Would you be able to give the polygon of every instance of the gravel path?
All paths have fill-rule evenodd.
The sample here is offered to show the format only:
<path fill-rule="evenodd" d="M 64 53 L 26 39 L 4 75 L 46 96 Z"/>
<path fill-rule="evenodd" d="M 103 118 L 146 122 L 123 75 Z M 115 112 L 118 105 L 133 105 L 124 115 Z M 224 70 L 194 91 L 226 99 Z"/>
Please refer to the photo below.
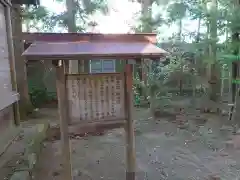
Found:
<path fill-rule="evenodd" d="M 138 121 L 136 123 L 136 149 L 137 171 L 137 180 L 188 180 L 199 180 L 215 178 L 219 177 L 225 180 L 237 180 L 240 176 L 238 172 L 240 169 L 240 151 L 236 148 L 231 147 L 231 143 L 226 149 L 226 141 L 231 140 L 232 136 L 231 128 L 227 125 L 223 126 L 223 121 L 212 117 L 207 117 L 208 121 L 204 124 L 200 124 L 190 117 L 188 124 L 185 128 L 180 129 L 177 123 L 166 119 L 155 122 L 151 119 L 148 119 L 148 112 L 141 110 L 136 113 Z M 109 131 L 104 136 L 91 136 L 84 138 L 76 138 L 71 140 L 72 148 L 72 157 L 74 180 L 97 180 L 101 179 L 108 180 L 123 180 L 125 176 L 124 137 L 124 132 L 122 128 L 117 130 Z M 58 179 L 61 177 L 61 170 L 60 161 L 61 157 L 60 150 L 60 141 L 55 141 L 46 143 L 46 148 L 42 156 L 42 161 L 39 167 L 39 171 L 37 180 L 43 179 L 47 180 Z M 234 136 L 236 142 L 240 141 L 240 137 Z"/>

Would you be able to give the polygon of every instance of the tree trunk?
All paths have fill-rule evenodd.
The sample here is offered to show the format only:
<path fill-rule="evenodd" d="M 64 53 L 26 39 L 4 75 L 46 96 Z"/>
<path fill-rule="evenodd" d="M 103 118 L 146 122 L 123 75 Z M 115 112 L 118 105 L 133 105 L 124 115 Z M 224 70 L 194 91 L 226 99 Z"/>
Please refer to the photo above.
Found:
<path fill-rule="evenodd" d="M 75 3 L 74 0 L 66 0 L 67 16 L 67 20 L 68 32 L 77 32 L 76 21 L 75 13 L 75 9 L 74 7 Z"/>
<path fill-rule="evenodd" d="M 66 0 L 67 16 L 67 22 L 68 32 L 75 33 L 73 32 L 77 32 L 76 21 L 76 16 L 75 5 L 75 1 L 73 0 Z M 79 72 L 79 63 L 78 65 L 79 61 L 77 60 L 70 60 L 69 63 L 69 72 L 74 74 Z M 81 71 L 82 69 L 83 67 L 84 69 L 83 63 L 84 62 L 80 61 L 81 65 Z M 84 71 L 83 69 L 82 73 Z"/>
<path fill-rule="evenodd" d="M 231 115 L 233 116 L 233 120 L 239 125 L 240 112 L 240 108 L 239 91 L 238 93 L 239 88 L 239 84 L 233 83 L 231 84 L 232 88 L 231 86 L 232 95 L 231 93 L 232 99 L 232 101 L 234 105 L 235 106 L 231 108 L 229 114 L 230 114 L 229 119 L 230 121 L 231 119 Z M 240 35 L 239 31 L 239 27 L 238 29 L 233 27 L 231 30 L 232 32 L 232 37 L 231 35 L 233 51 L 232 53 L 236 56 L 238 56 L 240 51 L 239 48 L 240 48 L 239 44 L 240 40 L 239 35 Z M 231 74 L 232 76 L 231 80 L 235 80 L 239 75 L 239 63 L 236 59 L 236 62 L 233 62 L 232 65 L 232 70 Z M 239 0 L 235 0 L 233 3 L 233 14 L 237 11 L 239 11 L 240 3 L 240 1 Z M 235 22 L 230 22 L 233 23 Z"/>
<path fill-rule="evenodd" d="M 233 50 L 233 54 L 237 56 L 239 53 L 239 41 L 240 41 L 239 37 L 240 33 L 239 34 L 239 29 L 232 29 L 232 37 L 231 35 L 232 43 L 234 48 Z M 232 79 L 236 79 L 238 75 L 238 71 L 239 65 L 235 62 L 233 63 L 232 64 Z M 237 89 L 237 85 L 234 83 L 232 83 L 232 99 L 234 103 L 235 99 L 235 94 Z M 236 9 L 239 7 L 240 7 L 240 3 L 239 0 L 235 0 L 234 3 L 233 8 Z"/>
<path fill-rule="evenodd" d="M 142 3 L 142 16 L 149 19 L 150 20 L 152 20 L 152 1 L 150 0 L 143 0 Z M 151 22 L 149 23 L 148 21 L 146 24 L 144 23 L 142 28 L 142 32 L 147 33 L 151 33 L 152 31 Z"/>
<path fill-rule="evenodd" d="M 136 74 L 140 75 L 139 76 L 139 79 L 145 83 L 146 83 L 147 79 L 146 80 L 147 76 L 146 75 L 148 72 L 147 68 L 145 66 L 147 63 L 145 59 L 141 59 L 140 62 L 135 65 Z M 141 3 L 141 16 L 145 18 L 150 17 L 152 17 L 152 10 L 151 12 L 152 1 L 150 0 L 142 0 Z M 152 32 L 152 28 L 150 27 L 148 22 L 142 22 L 141 32 L 142 31 L 144 33 L 150 33 Z M 144 96 L 142 87 L 139 87 L 139 92 L 140 96 Z M 147 100 L 146 98 L 145 100 Z"/>
<path fill-rule="evenodd" d="M 196 41 L 198 44 L 200 40 L 200 36 L 201 22 L 201 17 L 198 18 L 198 22 L 197 31 Z"/>
<path fill-rule="evenodd" d="M 151 33 L 152 31 L 151 23 L 152 19 L 152 0 L 142 0 L 142 17 L 146 18 L 147 19 L 151 21 L 149 22 L 143 22 L 142 27 L 142 32 L 145 33 Z M 154 119 L 155 102 L 153 101 L 156 101 L 154 95 L 155 94 L 151 91 L 151 87 L 149 87 L 150 89 L 150 94 L 149 92 L 150 99 L 149 97 L 150 106 L 150 110 Z M 142 66 L 143 68 L 143 64 L 147 64 L 147 67 L 151 67 L 151 62 L 147 60 L 143 59 L 142 62 Z M 144 70 L 145 72 L 143 73 L 149 73 L 151 68 L 145 68 Z M 145 83 L 146 81 L 147 80 L 142 78 Z"/>
<path fill-rule="evenodd" d="M 15 62 L 16 71 L 17 77 L 16 75 L 17 86 L 18 91 L 20 95 L 20 99 L 19 103 L 20 109 L 20 116 L 23 121 L 26 117 L 27 113 L 32 110 L 32 106 L 29 97 L 28 88 L 27 75 L 26 64 L 25 60 L 22 55 L 24 49 L 24 45 L 22 39 L 22 22 L 21 9 L 20 5 L 13 5 L 12 13 L 13 41 L 14 50 Z"/>
<path fill-rule="evenodd" d="M 25 23 L 26 28 L 26 32 L 30 32 L 30 21 L 28 19 Z"/>
<path fill-rule="evenodd" d="M 240 104 L 238 96 L 239 96 L 239 93 L 237 93 L 239 85 L 235 83 L 232 83 L 232 88 L 231 86 L 232 92 L 232 101 L 235 105 L 235 110 L 233 109 L 232 108 L 230 113 L 234 113 L 232 112 L 235 111 L 234 116 L 234 121 L 239 121 L 240 115 Z M 232 34 L 232 43 L 234 44 L 235 48 L 233 52 L 234 55 L 238 55 L 239 53 L 239 46 L 236 46 L 236 43 L 240 41 L 239 37 L 239 33 L 235 31 L 233 31 Z M 232 65 L 232 80 L 235 79 L 237 79 L 239 75 L 238 70 L 239 72 L 239 63 L 235 62 L 233 62 Z"/>
<path fill-rule="evenodd" d="M 223 74 L 225 75 L 225 72 L 224 68 L 221 68 L 221 94 L 220 92 L 222 98 L 224 94 L 225 84 L 225 76 L 224 77 Z"/>
<path fill-rule="evenodd" d="M 178 37 L 179 43 L 182 39 L 182 19 L 179 19 L 178 27 L 179 25 L 178 29 L 179 27 L 178 32 Z"/>
<path fill-rule="evenodd" d="M 209 48 L 209 57 L 211 61 L 210 68 L 210 75 L 209 80 L 210 88 L 210 92 L 209 96 L 210 100 L 212 100 L 216 102 L 219 101 L 221 84 L 220 79 L 220 70 L 219 66 L 217 62 L 216 56 L 217 50 L 216 46 L 217 40 L 217 8 L 218 10 L 217 0 L 212 0 L 212 3 L 210 13 L 210 40 L 211 40 Z"/>

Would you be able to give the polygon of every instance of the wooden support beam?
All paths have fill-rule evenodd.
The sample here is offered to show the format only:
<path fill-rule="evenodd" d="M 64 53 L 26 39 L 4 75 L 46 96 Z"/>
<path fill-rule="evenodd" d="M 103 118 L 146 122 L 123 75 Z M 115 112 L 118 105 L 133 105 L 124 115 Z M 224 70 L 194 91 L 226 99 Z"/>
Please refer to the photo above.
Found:
<path fill-rule="evenodd" d="M 67 102 L 65 107 L 67 116 L 67 124 L 70 125 L 71 125 L 72 121 L 71 122 L 72 118 L 70 117 L 70 113 L 69 109 L 70 111 L 70 106 L 71 100 L 69 100 L 68 96 L 68 92 L 67 77 L 67 73 L 68 71 L 66 67 L 67 62 L 70 62 L 68 61 L 64 61 L 64 72 L 65 76 L 64 74 L 65 82 L 65 94 L 66 100 Z"/>
<path fill-rule="evenodd" d="M 69 63 L 69 73 L 72 74 L 77 74 L 81 71 L 79 71 L 79 67 L 78 60 L 70 60 Z"/>
<path fill-rule="evenodd" d="M 21 120 L 23 120 L 27 118 L 27 113 L 33 109 L 30 99 L 29 94 L 28 88 L 27 73 L 25 58 L 22 55 L 24 48 L 23 40 L 22 35 L 22 23 L 21 6 L 17 4 L 13 4 L 11 11 L 12 23 L 12 37 L 14 50 L 15 64 L 15 70 L 17 75 L 16 78 L 17 86 L 17 90 L 20 95 L 20 99 L 18 103 L 19 103 Z"/>
<path fill-rule="evenodd" d="M 132 70 L 132 64 L 126 64 L 125 67 L 125 109 L 126 107 L 125 111 L 127 114 L 127 121 L 125 126 L 126 142 L 126 166 L 127 164 L 126 173 L 126 180 L 135 180 L 135 160 L 136 162 L 135 153 L 135 143 L 133 117 L 133 94 L 132 87 L 133 83 Z"/>
<path fill-rule="evenodd" d="M 72 180 L 72 170 L 71 157 L 71 153 L 70 142 L 68 134 L 68 120 L 69 116 L 68 111 L 66 107 L 68 107 L 68 101 L 66 91 L 66 81 L 64 69 L 64 65 L 63 61 L 60 61 L 58 62 L 62 64 L 58 64 L 58 66 L 56 66 L 56 73 L 57 77 L 56 82 L 58 98 L 58 106 L 60 122 L 61 139 L 62 147 L 63 168 L 63 179 L 66 180 Z"/>
<path fill-rule="evenodd" d="M 11 19 L 11 10 L 10 6 L 6 6 L 6 23 L 7 35 L 7 39 L 9 55 L 10 72 L 11 74 L 12 90 L 16 92 L 17 92 L 17 86 L 16 73 L 15 60 L 13 44 L 12 28 Z M 17 100 L 14 104 L 13 102 L 13 109 L 15 125 L 20 125 L 20 119 L 19 104 Z"/>

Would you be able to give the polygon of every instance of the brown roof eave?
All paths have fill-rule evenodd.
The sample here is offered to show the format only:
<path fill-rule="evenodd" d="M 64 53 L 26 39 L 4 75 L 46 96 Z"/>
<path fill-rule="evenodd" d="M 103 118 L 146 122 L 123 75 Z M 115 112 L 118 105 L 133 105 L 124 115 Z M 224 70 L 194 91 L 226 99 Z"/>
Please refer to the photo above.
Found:
<path fill-rule="evenodd" d="M 26 32 L 22 34 L 22 37 L 25 43 L 32 43 L 36 41 L 43 41 L 47 42 L 51 41 L 52 42 L 77 41 L 92 41 L 109 42 L 113 41 L 134 42 L 150 42 L 154 44 L 157 42 L 156 35 L 157 34 L 152 33 L 148 33 L 128 34 L 111 34 L 91 33 L 26 33 Z"/>
<path fill-rule="evenodd" d="M 138 55 L 140 54 L 133 54 L 131 55 L 107 55 L 109 56 L 103 55 L 91 55 L 93 56 L 85 55 L 63 55 L 65 56 L 59 55 L 22 55 L 26 58 L 27 62 L 29 60 L 37 61 L 42 60 L 67 60 L 65 61 L 72 60 L 86 60 L 103 59 L 112 59 L 125 60 L 141 58 L 148 58 L 154 60 L 158 60 L 161 58 L 165 57 L 165 55 L 163 54 L 154 55 L 150 54 Z"/>

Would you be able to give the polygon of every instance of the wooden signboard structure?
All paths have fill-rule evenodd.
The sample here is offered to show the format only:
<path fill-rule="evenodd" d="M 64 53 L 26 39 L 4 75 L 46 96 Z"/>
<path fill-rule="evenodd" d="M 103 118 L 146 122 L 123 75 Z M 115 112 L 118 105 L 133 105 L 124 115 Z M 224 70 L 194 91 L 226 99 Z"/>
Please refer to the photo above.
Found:
<path fill-rule="evenodd" d="M 133 65 L 137 60 L 145 58 L 159 61 L 161 57 L 166 55 L 167 52 L 155 46 L 156 40 L 156 34 L 113 34 L 115 35 L 67 33 L 65 34 L 43 33 L 36 33 L 25 36 L 25 40 L 33 42 L 23 54 L 29 60 L 48 60 L 52 61 L 56 68 L 58 101 L 60 121 L 61 134 L 63 159 L 64 179 L 68 180 L 72 180 L 71 153 L 69 138 L 69 131 L 70 127 L 84 127 L 87 132 L 88 127 L 97 127 L 109 125 L 112 127 L 124 127 L 126 134 L 126 158 L 127 162 L 126 173 L 126 180 L 135 180 L 135 147 L 134 140 L 133 109 L 133 93 L 132 89 L 133 81 Z M 70 74 L 67 69 L 68 60 L 79 60 L 92 61 L 100 59 L 113 59 L 124 61 L 124 67 L 122 72 L 108 73 L 84 73 Z"/>

